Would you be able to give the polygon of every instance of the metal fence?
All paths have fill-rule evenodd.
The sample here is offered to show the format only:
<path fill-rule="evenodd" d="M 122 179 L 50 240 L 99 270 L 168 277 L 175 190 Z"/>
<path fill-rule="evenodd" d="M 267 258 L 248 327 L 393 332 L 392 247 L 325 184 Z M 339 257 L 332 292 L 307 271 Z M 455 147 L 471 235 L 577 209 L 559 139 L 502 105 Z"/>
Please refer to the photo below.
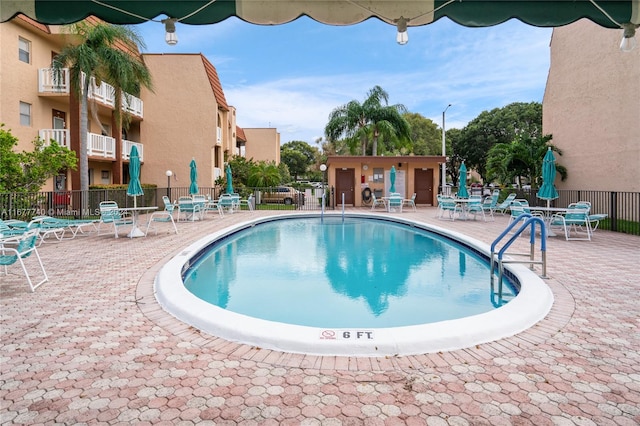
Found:
<path fill-rule="evenodd" d="M 10 219 L 29 220 L 35 216 L 45 215 L 54 217 L 84 219 L 89 218 L 95 218 L 99 216 L 99 204 L 103 201 L 116 201 L 120 207 L 133 207 L 134 199 L 126 194 L 126 189 L 98 189 L 90 190 L 85 193 L 81 191 L 50 191 L 30 193 L 0 193 L 0 218 L 4 220 Z M 273 210 L 319 210 L 321 207 L 322 189 L 313 188 L 302 190 L 291 197 L 284 198 L 280 201 L 262 201 L 263 194 L 276 192 L 276 188 L 244 188 L 242 198 L 246 198 L 253 193 L 254 208 Z M 144 189 L 144 195 L 138 196 L 136 201 L 138 206 L 152 206 L 165 207 L 161 197 L 167 195 L 171 201 L 175 201 L 182 196 L 189 196 L 189 187 L 172 187 L 166 188 Z M 218 199 L 221 192 L 220 188 L 208 187 L 199 187 L 199 194 L 207 196 L 211 199 Z M 333 207 L 329 203 L 326 207 Z"/>
<path fill-rule="evenodd" d="M 91 189 L 85 194 L 81 191 L 22 193 L 0 193 L 0 218 L 5 220 L 9 219 L 30 220 L 33 216 L 44 215 L 68 218 L 95 218 L 99 216 L 99 202 L 109 200 L 116 201 L 121 207 L 133 207 L 134 199 L 126 194 L 126 189 Z M 592 213 L 608 214 L 608 218 L 599 225 L 604 229 L 640 235 L 640 192 L 591 191 L 587 190 L 559 190 L 559 198 L 551 202 L 551 206 L 568 206 L 571 202 L 588 201 L 592 204 Z M 246 199 L 252 193 L 256 209 L 281 210 L 320 210 L 323 188 L 312 188 L 301 190 L 292 202 L 263 202 L 262 195 L 267 192 L 271 192 L 275 188 L 243 188 L 241 196 Z M 189 195 L 189 187 L 145 189 L 145 193 L 137 198 L 137 205 L 142 206 L 156 206 L 163 208 L 162 197 L 166 195 L 173 201 L 180 197 Z M 502 189 L 501 200 L 509 193 L 516 192 L 518 198 L 528 199 L 530 205 L 539 206 L 545 205 L 547 201 L 538 199 L 536 195 L 537 190 L 511 189 Z M 210 187 L 200 187 L 200 194 L 208 195 L 212 199 L 217 199 L 222 191 L 218 188 Z M 333 188 L 327 188 L 326 208 L 336 208 L 332 194 Z"/>

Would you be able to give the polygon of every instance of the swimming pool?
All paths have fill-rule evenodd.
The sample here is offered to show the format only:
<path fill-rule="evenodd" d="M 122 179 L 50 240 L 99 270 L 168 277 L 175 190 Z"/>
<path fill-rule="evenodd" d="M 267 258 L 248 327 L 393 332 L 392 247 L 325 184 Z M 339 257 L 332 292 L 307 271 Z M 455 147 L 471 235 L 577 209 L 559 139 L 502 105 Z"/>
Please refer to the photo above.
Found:
<path fill-rule="evenodd" d="M 255 282 L 266 281 L 271 272 L 245 271 L 247 263 L 240 263 L 237 257 L 241 243 L 236 243 L 246 229 L 269 227 L 269 223 L 285 220 L 289 222 L 293 219 L 316 227 L 320 219 L 317 214 L 293 214 L 252 220 L 210 235 L 187 247 L 162 268 L 155 281 L 156 296 L 163 308 L 179 319 L 206 332 L 230 340 L 276 350 L 324 355 L 374 356 L 424 353 L 462 348 L 512 335 L 528 328 L 544 317 L 551 307 L 553 296 L 542 280 L 522 265 L 509 265 L 510 274 L 521 287 L 519 295 L 504 307 L 460 318 L 456 313 L 453 318 L 419 319 L 418 323 L 407 323 L 393 319 L 389 323 L 387 299 L 407 290 L 406 288 L 387 289 L 382 292 L 352 298 L 362 309 L 372 311 L 374 319 L 383 317 L 383 321 L 370 323 L 351 319 L 342 322 L 312 323 L 291 324 L 288 318 L 271 318 L 263 319 L 215 306 L 200 299 L 187 289 L 182 277 L 187 276 L 186 285 L 191 285 L 189 276 L 195 264 L 202 263 L 202 256 L 211 246 L 236 241 L 223 247 L 223 265 L 214 266 L 216 273 L 229 274 L 221 280 L 230 282 L 245 272 L 255 276 Z M 465 241 L 464 258 L 456 258 L 456 275 L 475 274 L 475 263 L 489 251 L 486 245 L 450 231 L 408 220 L 384 217 L 384 224 L 390 228 L 405 224 L 418 235 L 425 229 L 435 234 L 440 240 Z M 332 268 L 323 270 L 320 274 L 345 273 L 343 262 L 348 253 L 342 252 L 333 259 L 308 259 L 288 264 L 287 269 L 300 269 L 288 278 L 306 281 L 308 272 L 299 268 L 316 268 L 329 262 L 336 263 Z M 339 215 L 326 214 L 324 225 L 339 228 L 341 232 L 348 232 L 352 225 L 364 221 L 381 222 L 381 215 L 359 214 L 347 214 L 343 226 L 334 226 L 341 221 Z M 427 259 L 426 263 L 419 247 L 416 255 L 398 260 L 397 268 L 387 273 L 395 275 L 423 262 L 430 265 L 444 259 Z M 393 248 L 393 242 L 387 242 L 390 246 L 378 251 L 367 262 L 371 273 L 382 274 L 380 280 L 389 281 L 390 277 L 384 273 L 393 263 L 380 261 L 379 269 L 372 265 L 370 260 Z M 221 306 L 237 309 L 230 305 L 226 286 L 214 287 L 214 299 L 219 299 Z M 479 291 L 472 289 L 461 296 L 477 300 Z M 332 315 L 329 308 L 330 318 L 342 318 L 342 314 Z M 201 275 L 209 275 L 213 272 L 205 269 Z M 483 278 L 489 287 L 487 270 Z M 336 308 L 335 301 L 325 306 Z M 441 268 L 452 268 L 443 262 Z M 260 297 L 265 300 L 267 293 L 263 293 Z M 321 304 L 322 298 L 318 297 L 317 302 Z"/>

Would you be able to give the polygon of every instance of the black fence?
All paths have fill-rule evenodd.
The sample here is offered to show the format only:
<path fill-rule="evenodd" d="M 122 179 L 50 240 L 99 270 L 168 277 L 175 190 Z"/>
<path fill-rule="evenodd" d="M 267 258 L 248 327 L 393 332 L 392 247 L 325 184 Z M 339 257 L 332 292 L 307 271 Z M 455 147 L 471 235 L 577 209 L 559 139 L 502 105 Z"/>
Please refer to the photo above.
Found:
<path fill-rule="evenodd" d="M 77 191 L 22 193 L 0 193 L 0 218 L 4 220 L 11 219 L 30 220 L 35 216 L 45 215 L 54 217 L 82 219 L 99 217 L 99 204 L 103 201 L 116 201 L 120 207 L 134 207 L 134 198 L 126 194 L 126 189 L 96 189 L 85 192 Z M 321 210 L 322 189 L 311 188 L 299 191 L 287 187 L 287 191 L 282 191 L 284 187 L 272 188 L 244 188 L 241 196 L 244 200 L 253 194 L 253 208 L 271 210 Z M 167 188 L 144 189 L 144 195 L 138 196 L 136 202 L 138 206 L 153 206 L 164 207 L 162 196 L 168 196 L 171 201 L 175 201 L 182 196 L 189 196 L 189 187 L 173 187 Z M 199 187 L 199 194 L 207 196 L 213 200 L 219 198 L 222 191 L 218 188 Z M 328 190 L 326 207 L 332 208 Z"/>
<path fill-rule="evenodd" d="M 31 220 L 34 216 L 45 215 L 64 218 L 99 218 L 99 205 L 101 201 L 116 201 L 121 207 L 134 207 L 134 198 L 126 195 L 126 189 L 97 189 L 85 192 L 77 191 L 22 193 L 0 193 L 0 218 L 4 220 L 10 219 Z M 640 192 L 627 192 L 572 190 L 559 190 L 559 198 L 550 202 L 552 206 L 561 207 L 580 201 L 588 201 L 592 204 L 591 212 L 605 214 L 609 217 L 599 225 L 603 229 L 640 235 Z M 276 210 L 320 210 L 323 191 L 326 193 L 325 208 L 332 209 L 336 207 L 332 188 L 310 188 L 298 191 L 287 189 L 284 193 L 282 187 L 275 188 L 243 188 L 241 197 L 246 200 L 251 194 L 255 209 Z M 172 187 L 168 188 L 145 189 L 145 193 L 136 200 L 138 206 L 157 206 L 163 209 L 162 197 L 166 195 L 173 202 L 180 197 L 189 195 L 189 187 Z M 517 198 L 527 199 L 532 206 L 545 206 L 547 201 L 536 198 L 537 189 L 502 189 L 501 194 L 501 201 L 511 192 L 517 192 Z M 217 188 L 200 187 L 198 192 L 216 200 L 224 190 Z"/>

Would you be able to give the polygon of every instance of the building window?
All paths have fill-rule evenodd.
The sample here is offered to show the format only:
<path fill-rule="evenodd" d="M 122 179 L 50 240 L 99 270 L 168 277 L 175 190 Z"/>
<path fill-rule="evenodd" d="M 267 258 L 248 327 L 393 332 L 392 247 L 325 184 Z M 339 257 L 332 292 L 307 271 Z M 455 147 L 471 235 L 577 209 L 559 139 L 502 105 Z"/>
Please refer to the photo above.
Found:
<path fill-rule="evenodd" d="M 31 126 L 31 105 L 27 103 L 23 102 L 20 102 L 20 124 L 24 126 Z"/>
<path fill-rule="evenodd" d="M 373 171 L 373 182 L 378 183 L 383 183 L 384 181 L 384 169 L 382 168 L 374 168 Z"/>
<path fill-rule="evenodd" d="M 27 40 L 20 37 L 19 38 L 19 60 L 26 63 L 30 63 L 30 55 L 31 45 L 30 41 Z"/>

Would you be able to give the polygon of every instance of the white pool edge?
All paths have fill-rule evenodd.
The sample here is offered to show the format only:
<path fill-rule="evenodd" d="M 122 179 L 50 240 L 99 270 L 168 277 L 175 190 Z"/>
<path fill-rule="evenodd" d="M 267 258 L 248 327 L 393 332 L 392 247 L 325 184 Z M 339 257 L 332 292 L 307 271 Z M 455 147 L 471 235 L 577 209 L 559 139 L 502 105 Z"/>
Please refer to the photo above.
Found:
<path fill-rule="evenodd" d="M 164 310 L 183 322 L 207 333 L 227 340 L 278 351 L 319 355 L 350 356 L 382 356 L 422 354 L 462 349 L 512 336 L 524 331 L 546 317 L 553 304 L 553 292 L 539 276 L 524 265 L 510 264 L 505 266 L 522 285 L 518 296 L 504 306 L 489 312 L 460 319 L 413 326 L 373 329 L 326 329 L 293 325 L 263 320 L 231 312 L 199 299 L 187 290 L 182 282 L 181 273 L 185 264 L 202 249 L 215 240 L 244 228 L 260 223 L 289 218 L 320 217 L 316 214 L 287 214 L 250 220 L 205 236 L 182 250 L 161 268 L 154 281 L 154 292 L 157 300 Z M 490 246 L 460 233 L 432 225 L 405 219 L 362 213 L 350 213 L 345 216 L 389 220 L 428 229 L 462 242 L 489 257 Z M 325 214 L 329 216 L 340 216 L 334 212 Z M 334 333 L 336 339 L 324 338 Z M 349 333 L 346 339 L 344 333 Z"/>

